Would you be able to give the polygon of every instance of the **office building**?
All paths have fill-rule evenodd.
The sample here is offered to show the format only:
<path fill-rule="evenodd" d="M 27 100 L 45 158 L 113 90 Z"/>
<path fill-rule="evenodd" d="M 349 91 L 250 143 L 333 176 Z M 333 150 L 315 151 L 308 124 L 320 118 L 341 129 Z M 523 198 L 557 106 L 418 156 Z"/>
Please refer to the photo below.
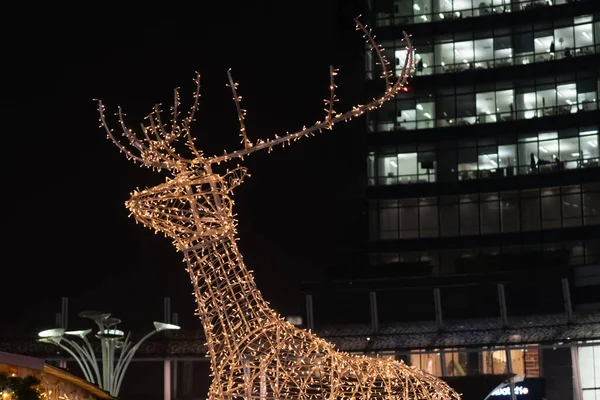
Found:
<path fill-rule="evenodd" d="M 366 237 L 364 262 L 336 269 L 326 282 L 306 282 L 308 325 L 346 350 L 398 358 L 464 386 L 469 377 L 516 376 L 523 380 L 513 384 L 516 397 L 527 393 L 528 398 L 600 400 L 600 346 L 593 343 L 600 338 L 600 180 L 598 136 L 600 125 L 600 2 L 595 0 L 369 0 L 364 12 L 393 70 L 400 71 L 407 55 L 402 30 L 411 33 L 416 47 L 414 77 L 402 93 L 366 118 L 365 149 Z M 368 99 L 382 90 L 377 55 L 365 49 L 365 80 Z M 499 388 L 493 396 L 511 396 L 509 388 Z"/>

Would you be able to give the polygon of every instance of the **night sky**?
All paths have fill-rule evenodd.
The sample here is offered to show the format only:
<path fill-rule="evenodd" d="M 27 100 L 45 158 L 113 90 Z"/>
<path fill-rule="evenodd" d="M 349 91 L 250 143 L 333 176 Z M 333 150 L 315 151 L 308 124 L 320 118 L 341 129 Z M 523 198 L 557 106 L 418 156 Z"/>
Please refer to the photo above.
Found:
<path fill-rule="evenodd" d="M 255 1 L 237 7 L 233 1 L 208 6 L 147 8 L 134 12 L 115 9 L 42 8 L 17 10 L 2 27 L 3 45 L 2 123 L 4 128 L 3 209 L 4 332 L 34 335 L 39 329 L 52 327 L 62 296 L 70 297 L 70 329 L 87 325 L 74 314 L 85 309 L 102 309 L 124 320 L 123 329 L 149 330 L 153 320 L 162 320 L 164 296 L 169 296 L 184 328 L 198 328 L 191 287 L 180 252 L 176 252 L 169 239 L 156 235 L 130 218 L 124 204 L 131 190 L 161 183 L 165 176 L 129 163 L 99 128 L 94 98 L 103 99 L 109 115 L 122 105 L 129 126 L 136 129 L 155 103 L 171 104 L 173 87 L 180 87 L 184 106 L 190 104 L 195 70 L 202 74 L 202 101 L 194 132 L 199 144 L 209 155 L 239 147 L 237 119 L 225 72 L 231 67 L 247 110 L 247 133 L 254 140 L 296 130 L 324 118 L 322 99 L 328 95 L 328 64 L 339 67 L 339 108 L 361 101 L 362 40 L 351 19 L 361 13 L 356 1 L 308 1 L 299 2 Z M 328 266 L 349 256 L 357 217 L 353 197 L 361 179 L 351 167 L 351 147 L 361 135 L 361 122 L 357 122 L 269 153 L 257 152 L 244 162 L 252 176 L 235 194 L 240 247 L 248 267 L 254 271 L 259 288 L 277 311 L 285 315 L 302 313 L 304 304 L 299 292 L 300 281 L 318 276 Z"/>

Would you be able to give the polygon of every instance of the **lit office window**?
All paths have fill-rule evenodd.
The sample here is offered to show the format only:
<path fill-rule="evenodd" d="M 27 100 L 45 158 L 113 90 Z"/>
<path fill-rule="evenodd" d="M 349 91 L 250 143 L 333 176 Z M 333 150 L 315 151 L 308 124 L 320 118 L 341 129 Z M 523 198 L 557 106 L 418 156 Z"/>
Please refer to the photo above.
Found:
<path fill-rule="evenodd" d="M 437 37 L 433 43 L 425 39 L 415 38 L 415 68 L 412 72 L 417 76 L 424 75 L 451 73 L 474 70 L 498 68 L 535 63 L 540 63 L 595 54 L 600 47 L 600 22 L 594 21 L 591 15 L 576 16 L 566 27 L 563 20 L 555 22 L 555 27 L 549 26 L 539 29 L 532 25 L 520 25 L 517 32 L 504 31 L 493 37 L 491 30 L 488 37 L 476 37 L 473 41 L 463 35 L 446 34 Z M 385 55 L 393 65 L 397 73 L 401 70 L 406 58 L 405 43 L 399 40 L 385 41 L 381 43 L 385 50 Z M 379 75 L 380 68 L 375 64 L 379 61 L 371 53 L 367 52 L 366 79 L 376 79 Z M 448 15 L 444 19 L 449 18 L 465 10 L 434 13 L 434 17 L 442 15 Z M 417 17 L 420 23 L 423 18 L 422 14 Z M 416 4 L 420 8 L 428 6 Z"/>
<path fill-rule="evenodd" d="M 583 400 L 600 400 L 600 345 L 578 346 L 578 354 L 581 385 L 583 393 Z"/>
<path fill-rule="evenodd" d="M 509 366 L 507 360 L 507 351 L 503 349 L 499 350 L 484 351 L 482 354 L 483 362 L 483 374 L 505 374 L 509 373 Z M 509 352 L 512 363 L 512 373 L 519 375 L 525 375 L 525 350 L 510 350 Z"/>
<path fill-rule="evenodd" d="M 598 129 L 583 127 L 578 130 L 574 128 L 523 134 L 518 136 L 484 137 L 477 140 L 462 140 L 458 142 L 458 149 L 455 142 L 432 143 L 398 147 L 390 146 L 375 148 L 369 152 L 367 162 L 369 185 L 389 185 L 423 183 L 441 181 L 487 179 L 509 177 L 519 175 L 542 174 L 585 168 L 595 168 L 599 167 L 600 153 L 598 143 Z M 418 103 L 417 108 L 427 109 L 425 103 Z"/>
<path fill-rule="evenodd" d="M 439 352 L 429 353 L 411 352 L 410 359 L 410 364 L 415 367 L 428 373 L 437 376 L 442 376 L 441 354 Z"/>
<path fill-rule="evenodd" d="M 376 26 L 390 26 L 417 23 L 428 23 L 434 21 L 453 20 L 467 18 L 474 18 L 491 15 L 540 9 L 569 3 L 573 0 L 375 0 L 371 9 Z"/>
<path fill-rule="evenodd" d="M 444 349 L 444 355 L 446 366 L 446 376 L 467 376 L 468 353 L 465 351 L 461 351 L 458 349 Z"/>

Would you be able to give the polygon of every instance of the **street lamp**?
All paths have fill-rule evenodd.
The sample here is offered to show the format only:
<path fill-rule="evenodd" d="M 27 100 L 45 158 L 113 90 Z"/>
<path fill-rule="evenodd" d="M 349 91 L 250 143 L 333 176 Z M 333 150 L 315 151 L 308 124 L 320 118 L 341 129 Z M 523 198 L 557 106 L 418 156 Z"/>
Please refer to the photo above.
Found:
<path fill-rule="evenodd" d="M 101 349 L 101 372 L 98 364 L 98 360 L 91 344 L 87 337 L 92 331 L 91 329 L 70 331 L 60 328 L 48 329 L 38 333 L 38 341 L 55 345 L 69 353 L 76 360 L 84 375 L 86 380 L 97 385 L 102 389 L 117 397 L 126 371 L 134 355 L 144 341 L 157 332 L 168 330 L 177 330 L 181 328 L 177 325 L 160 322 L 153 322 L 154 330 L 145 335 L 134 345 L 130 340 L 130 334 L 126 334 L 116 327 L 122 320 L 113 317 L 108 313 L 97 311 L 85 311 L 77 314 L 81 317 L 90 319 L 95 322 L 99 329 L 95 336 L 100 339 Z M 118 359 L 115 358 L 115 351 L 119 349 Z M 82 345 L 73 339 L 81 339 Z"/>

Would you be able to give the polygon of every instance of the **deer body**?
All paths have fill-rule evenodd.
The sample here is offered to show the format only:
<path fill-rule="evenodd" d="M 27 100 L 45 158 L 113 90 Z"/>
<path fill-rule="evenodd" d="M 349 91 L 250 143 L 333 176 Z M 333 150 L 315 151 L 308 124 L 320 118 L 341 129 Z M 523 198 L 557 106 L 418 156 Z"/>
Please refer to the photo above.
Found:
<path fill-rule="evenodd" d="M 340 115 L 334 112 L 335 70 L 331 69 L 330 96 L 325 120 L 295 133 L 265 141 L 250 142 L 246 136 L 243 111 L 230 73 L 229 80 L 238 113 L 243 149 L 222 156 L 207 158 L 195 148 L 190 132 L 199 97 L 199 75 L 193 105 L 188 116 L 179 121 L 179 95 L 176 89 L 170 126 L 162 122 L 158 105 L 149 116 L 149 126 L 143 126 L 144 136 L 139 138 L 125 126 L 121 110 L 119 116 L 124 135 L 134 150 L 123 146 L 106 124 L 103 104 L 99 102 L 101 124 L 115 144 L 129 157 L 145 166 L 169 170 L 173 177 L 160 185 L 133 193 L 126 205 L 137 221 L 171 238 L 176 248 L 183 253 L 194 290 L 198 314 L 204 327 L 213 377 L 209 393 L 210 400 L 347 399 L 382 400 L 419 399 L 455 400 L 460 397 L 442 381 L 431 375 L 393 360 L 353 356 L 336 350 L 333 345 L 306 331 L 293 326 L 280 317 L 263 298 L 243 260 L 236 243 L 236 220 L 233 211 L 233 189 L 242 183 L 246 174 L 245 168 L 239 167 L 218 174 L 213 167 L 260 150 L 293 141 L 375 109 L 394 97 L 405 85 L 412 62 L 412 51 L 406 60 L 402 74 L 395 83 L 391 83 L 382 49 L 375 44 L 369 30 L 357 20 L 357 25 L 380 58 L 387 86 L 383 96 Z M 174 143 L 182 136 L 187 137 L 187 145 L 195 158 L 184 159 L 174 148 Z"/>
<path fill-rule="evenodd" d="M 238 250 L 234 217 L 220 219 L 214 215 L 230 215 L 233 202 L 227 193 L 231 188 L 230 183 L 216 175 L 209 175 L 200 178 L 187 175 L 148 190 L 134 193 L 127 204 L 136 220 L 170 235 L 179 250 L 184 253 L 188 271 L 194 288 L 199 314 L 206 336 L 214 377 L 210 392 L 210 399 L 258 398 L 263 399 L 358 398 L 371 399 L 385 393 L 385 399 L 402 399 L 408 393 L 423 397 L 433 389 L 437 379 L 403 364 L 384 359 L 350 356 L 339 352 L 330 344 L 305 331 L 292 326 L 273 311 L 262 297 Z M 240 183 L 240 177 L 234 177 L 233 185 Z M 303 382 L 299 386 L 293 382 Z"/>

